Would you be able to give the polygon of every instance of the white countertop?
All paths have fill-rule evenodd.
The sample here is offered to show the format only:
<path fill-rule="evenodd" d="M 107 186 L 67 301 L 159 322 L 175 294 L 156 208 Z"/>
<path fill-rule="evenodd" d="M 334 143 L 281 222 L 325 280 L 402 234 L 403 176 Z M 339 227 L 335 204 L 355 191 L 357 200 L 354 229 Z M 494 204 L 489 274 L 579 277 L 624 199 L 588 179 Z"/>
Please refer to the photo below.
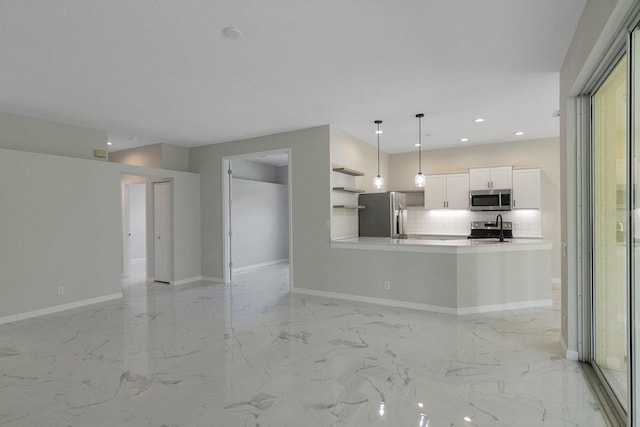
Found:
<path fill-rule="evenodd" d="M 421 238 L 395 239 L 380 237 L 353 237 L 330 241 L 333 248 L 391 251 L 435 253 L 484 253 L 534 250 L 550 250 L 552 246 L 551 242 L 543 239 L 506 239 L 505 242 L 500 242 L 496 239 L 427 239 Z"/>

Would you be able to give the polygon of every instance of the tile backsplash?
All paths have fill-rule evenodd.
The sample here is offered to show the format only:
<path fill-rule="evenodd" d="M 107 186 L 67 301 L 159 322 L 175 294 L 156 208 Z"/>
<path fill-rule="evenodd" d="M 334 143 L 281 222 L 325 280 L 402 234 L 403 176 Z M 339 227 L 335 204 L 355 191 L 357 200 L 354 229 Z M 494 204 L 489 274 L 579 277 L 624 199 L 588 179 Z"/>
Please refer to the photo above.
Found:
<path fill-rule="evenodd" d="M 537 209 L 517 210 L 497 212 L 483 212 L 464 210 L 427 210 L 420 206 L 408 206 L 407 230 L 408 234 L 430 234 L 467 236 L 470 232 L 470 221 L 495 221 L 497 213 L 502 214 L 504 221 L 511 221 L 513 225 L 513 231 L 514 237 L 542 237 L 542 224 L 541 211 Z"/>

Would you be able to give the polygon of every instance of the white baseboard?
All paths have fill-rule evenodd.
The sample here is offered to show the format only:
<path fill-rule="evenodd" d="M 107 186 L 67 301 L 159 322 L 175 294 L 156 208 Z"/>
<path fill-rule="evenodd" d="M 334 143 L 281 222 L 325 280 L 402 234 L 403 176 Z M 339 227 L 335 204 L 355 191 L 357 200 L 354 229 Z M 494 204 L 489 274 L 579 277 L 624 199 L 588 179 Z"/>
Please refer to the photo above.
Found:
<path fill-rule="evenodd" d="M 201 280 L 203 281 L 220 283 L 224 283 L 224 281 L 222 278 L 210 276 L 201 276 Z"/>
<path fill-rule="evenodd" d="M 573 361 L 578 361 L 579 359 L 579 355 L 577 351 L 569 350 L 567 350 L 566 355 L 566 359 Z"/>
<path fill-rule="evenodd" d="M 534 300 L 501 304 L 469 307 L 457 308 L 457 314 L 461 315 L 483 313 L 511 310 L 525 309 L 530 308 L 549 307 L 553 305 L 552 299 L 547 299 L 543 300 Z"/>
<path fill-rule="evenodd" d="M 551 281 L 551 285 L 552 289 L 557 290 L 561 289 L 561 279 L 559 278 L 552 278 Z"/>
<path fill-rule="evenodd" d="M 290 259 L 287 258 L 265 262 L 236 268 L 233 268 L 233 272 L 236 273 L 240 272 L 268 266 L 290 261 L 288 260 Z"/>
<path fill-rule="evenodd" d="M 562 337 L 561 337 L 560 341 L 561 347 L 562 352 L 565 353 L 565 358 L 568 360 L 574 361 L 578 361 L 579 360 L 579 356 L 578 352 L 573 350 L 569 350 L 566 343 Z"/>
<path fill-rule="evenodd" d="M 396 307 L 439 313 L 445 314 L 462 315 L 492 312 L 499 311 L 541 307 L 546 306 L 552 306 L 552 299 L 544 300 L 528 301 L 495 305 L 455 308 L 403 301 L 373 297 L 360 296 L 356 295 L 314 290 L 301 288 L 292 288 L 292 292 L 310 295 L 353 301 Z"/>
<path fill-rule="evenodd" d="M 292 292 L 297 293 L 323 297 L 346 300 L 381 305 L 419 310 L 447 314 L 457 314 L 456 309 L 447 307 L 438 306 L 387 299 L 382 298 L 361 296 L 334 292 L 322 291 L 300 288 L 292 288 Z"/>
<path fill-rule="evenodd" d="M 121 298 L 123 297 L 122 291 L 114 294 L 83 300 L 71 303 L 54 306 L 9 316 L 0 317 L 0 324 L 4 324 L 41 316 L 86 306 L 98 303 L 105 302 Z"/>
<path fill-rule="evenodd" d="M 210 282 L 214 282 L 219 283 L 224 282 L 222 278 L 207 276 L 195 276 L 197 277 L 193 277 L 177 281 L 172 282 L 171 284 L 175 286 L 179 286 L 203 281 Z"/>
<path fill-rule="evenodd" d="M 197 276 L 189 278 L 171 282 L 171 285 L 175 286 L 179 286 L 193 283 L 198 282 L 203 280 L 203 276 Z"/>

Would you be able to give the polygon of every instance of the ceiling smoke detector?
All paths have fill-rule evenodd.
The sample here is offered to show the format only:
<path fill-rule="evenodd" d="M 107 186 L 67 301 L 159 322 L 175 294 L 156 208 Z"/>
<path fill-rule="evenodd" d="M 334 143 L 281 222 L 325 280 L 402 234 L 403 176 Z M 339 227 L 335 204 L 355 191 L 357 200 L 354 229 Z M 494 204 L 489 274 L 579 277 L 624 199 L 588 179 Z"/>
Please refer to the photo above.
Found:
<path fill-rule="evenodd" d="M 242 33 L 241 32 L 238 28 L 234 27 L 230 26 L 232 27 L 227 27 L 222 30 L 222 33 L 226 39 L 236 39 L 240 38 Z"/>

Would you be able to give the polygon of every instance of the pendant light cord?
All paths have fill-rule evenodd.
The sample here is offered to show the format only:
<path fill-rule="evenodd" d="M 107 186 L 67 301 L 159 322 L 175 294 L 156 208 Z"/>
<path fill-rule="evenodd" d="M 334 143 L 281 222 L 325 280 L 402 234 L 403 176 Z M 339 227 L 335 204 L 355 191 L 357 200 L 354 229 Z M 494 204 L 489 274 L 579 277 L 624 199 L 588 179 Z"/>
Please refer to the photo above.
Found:
<path fill-rule="evenodd" d="M 422 146 L 421 141 L 421 137 L 422 133 L 421 128 L 421 121 L 424 114 L 420 113 L 415 116 L 419 118 L 419 171 L 420 175 L 422 173 L 421 166 L 422 165 L 421 158 L 421 150 Z"/>
<path fill-rule="evenodd" d="M 422 173 L 421 168 L 421 145 L 422 147 L 421 140 L 421 118 L 419 118 L 419 172 Z"/>
<path fill-rule="evenodd" d="M 379 146 L 380 140 L 380 135 L 379 131 L 380 129 L 380 125 L 378 122 L 377 144 L 377 173 L 378 177 L 380 175 L 379 166 L 380 150 Z"/>

